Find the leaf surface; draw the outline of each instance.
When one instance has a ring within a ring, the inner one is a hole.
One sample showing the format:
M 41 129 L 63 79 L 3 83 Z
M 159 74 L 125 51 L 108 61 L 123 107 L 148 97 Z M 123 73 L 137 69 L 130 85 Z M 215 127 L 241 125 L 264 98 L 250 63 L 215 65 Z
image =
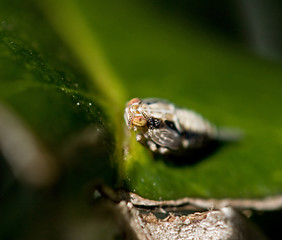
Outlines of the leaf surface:
M 226 198 L 264 197 L 281 193 L 282 173 L 280 163 L 282 136 L 280 103 L 282 98 L 280 93 L 282 70 L 280 65 L 254 56 L 240 45 L 214 35 L 205 29 L 198 29 L 193 23 L 183 21 L 169 11 L 164 11 L 148 2 L 132 1 L 73 1 L 46 1 L 4 4 L 2 12 L 3 19 L 1 29 L 1 80 L 0 95 L 1 101 L 15 111 L 33 133 L 56 158 L 70 158 L 64 155 L 68 144 L 71 150 L 76 144 L 84 146 L 74 154 L 82 175 L 86 172 L 87 178 L 100 178 L 108 184 L 116 182 L 116 173 L 121 184 L 129 190 L 151 199 L 175 199 L 183 197 Z M 212 122 L 219 126 L 237 127 L 245 132 L 245 138 L 240 142 L 224 146 L 213 154 L 198 163 L 179 166 L 168 163 L 161 158 L 154 158 L 150 152 L 135 141 L 133 133 L 129 141 L 128 154 L 125 159 L 122 155 L 124 136 L 123 108 L 126 101 L 134 97 L 157 97 L 167 99 L 181 106 L 196 110 Z M 92 136 L 92 145 L 84 151 L 86 138 Z M 15 10 L 16 4 L 20 4 L 22 8 Z

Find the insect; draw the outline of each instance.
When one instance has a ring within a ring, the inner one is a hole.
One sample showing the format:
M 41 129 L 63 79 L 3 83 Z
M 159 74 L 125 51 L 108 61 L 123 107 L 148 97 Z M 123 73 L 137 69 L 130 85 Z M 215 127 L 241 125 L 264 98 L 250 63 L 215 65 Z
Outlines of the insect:
M 149 148 L 152 152 L 157 153 L 162 155 L 167 154 L 173 154 L 180 155 L 190 150 L 197 149 L 201 149 L 209 141 L 222 138 L 219 133 L 218 129 L 214 125 L 197 113 L 191 110 L 176 107 L 175 105 L 166 100 L 151 98 L 146 99 L 132 98 L 127 104 L 124 114 L 126 124 L 129 129 L 133 129 L 136 133 L 136 140 Z M 232 134 L 228 137 L 233 138 Z

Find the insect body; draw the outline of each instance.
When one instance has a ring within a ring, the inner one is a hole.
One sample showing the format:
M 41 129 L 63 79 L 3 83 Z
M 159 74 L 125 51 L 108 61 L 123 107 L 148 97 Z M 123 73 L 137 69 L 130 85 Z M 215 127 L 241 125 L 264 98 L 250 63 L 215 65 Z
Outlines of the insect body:
M 137 134 L 135 139 L 151 149 L 151 151 L 162 154 L 181 154 L 187 150 L 192 149 L 198 149 L 202 147 L 210 140 L 216 139 L 218 136 L 218 132 L 216 127 L 208 121 L 203 118 L 202 116 L 191 110 L 176 107 L 175 105 L 165 100 L 155 99 L 144 99 L 134 98 L 128 102 L 125 109 L 124 118 L 129 129 L 133 129 Z

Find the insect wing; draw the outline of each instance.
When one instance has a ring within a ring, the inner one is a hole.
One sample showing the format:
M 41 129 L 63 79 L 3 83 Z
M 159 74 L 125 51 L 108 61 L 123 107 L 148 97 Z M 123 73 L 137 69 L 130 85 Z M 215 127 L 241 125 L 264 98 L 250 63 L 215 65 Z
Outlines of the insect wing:
M 173 104 L 169 103 L 168 101 L 155 99 L 146 99 L 142 101 L 141 110 L 145 116 L 153 118 L 157 118 L 160 119 L 165 120 L 167 119 L 172 121 L 175 112 L 175 108 Z
M 159 129 L 154 129 L 149 131 L 149 134 L 152 141 L 160 146 L 168 148 L 174 150 L 178 150 L 181 144 L 181 139 L 180 135 L 176 132 L 166 128 L 163 128 Z

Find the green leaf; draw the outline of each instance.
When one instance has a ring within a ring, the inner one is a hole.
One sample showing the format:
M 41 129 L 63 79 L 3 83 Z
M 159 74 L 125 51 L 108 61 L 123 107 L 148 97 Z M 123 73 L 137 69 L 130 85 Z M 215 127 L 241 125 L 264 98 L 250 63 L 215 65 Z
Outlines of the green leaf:
M 241 46 L 220 38 L 203 29 L 199 30 L 196 26 L 154 6 L 140 1 L 123 0 L 118 2 L 112 1 L 41 1 L 21 2 L 15 1 L 10 5 L 6 1 L 1 12 L 3 18 L 1 30 L 1 76 L 0 99 L 16 113 L 45 147 L 60 161 L 68 161 L 70 155 L 65 155 L 65 144 L 72 150 L 75 141 L 84 141 L 84 133 L 92 136 L 97 134 L 99 141 L 92 143 L 92 150 L 83 151 L 85 142 L 75 155 L 77 167 L 81 164 L 82 181 L 99 178 L 108 184 L 114 185 L 117 173 L 119 182 L 129 190 L 151 199 L 174 199 L 182 197 L 263 197 L 281 193 L 282 174 L 280 164 L 281 148 L 281 112 L 279 108 L 282 70 L 280 65 L 254 56 Z M 133 134 L 129 141 L 128 154 L 124 159 L 122 155 L 124 138 L 122 113 L 125 102 L 134 97 L 158 97 L 168 99 L 178 105 L 196 110 L 217 125 L 241 128 L 246 136 L 241 142 L 224 146 L 209 157 L 193 165 L 178 166 L 169 164 L 161 158 L 155 159 L 149 151 L 136 142 Z M 59 168 L 65 168 L 60 162 Z M 97 133 L 97 129 L 103 133 Z
M 150 199 L 173 199 L 187 196 L 194 197 L 213 197 L 217 198 L 228 197 L 263 197 L 281 193 L 282 174 L 280 165 L 281 147 L 281 113 L 279 105 L 282 99 L 280 95 L 282 70 L 279 64 L 253 56 L 241 46 L 216 37 L 205 30 L 199 30 L 191 23 L 183 22 L 166 11 L 162 12 L 158 7 L 136 1 L 134 2 L 125 0 L 121 2 L 107 1 L 93 3 L 89 1 L 79 1 L 82 14 L 99 37 L 108 58 L 120 76 L 122 82 L 130 94 L 129 99 L 133 97 L 158 97 L 168 99 L 181 106 L 193 109 L 203 114 L 206 118 L 220 126 L 227 126 L 240 128 L 244 131 L 246 136 L 241 142 L 223 147 L 215 153 L 197 164 L 178 167 L 169 165 L 161 159 L 153 159 L 152 155 L 132 138 L 127 159 L 123 164 L 125 169 L 124 175 L 125 183 L 128 189 Z
M 36 4 L 30 1 L 1 1 L 0 20 L 0 182 L 1 212 L 3 216 L 0 223 L 0 238 L 25 238 L 28 234 L 33 239 L 46 234 L 45 229 L 48 224 L 48 239 L 57 238 L 60 223 L 72 219 L 82 218 L 81 202 L 85 200 L 85 195 L 92 195 L 95 184 L 102 182 L 112 186 L 116 186 L 117 168 L 115 162 L 116 155 L 114 121 L 111 117 L 111 113 L 107 110 L 112 103 L 108 95 L 103 94 L 99 84 L 95 82 L 71 49 L 67 48 Z M 79 208 L 80 216 L 73 214 Z M 115 88 L 108 93 L 115 93 Z M 117 111 L 113 109 L 112 114 Z
M 4 1 L 1 13 L 0 46 L 0 102 L 13 118 L 19 119 L 15 126 L 11 125 L 10 131 L 12 135 L 13 128 L 20 125 L 23 130 L 30 133 L 34 142 L 38 142 L 53 158 L 52 163 L 59 172 L 64 172 L 69 168 L 84 172 L 80 176 L 73 179 L 81 184 L 94 179 L 100 179 L 110 185 L 115 184 L 116 168 L 113 161 L 115 151 L 114 146 L 115 138 L 112 133 L 111 121 L 106 109 L 106 104 L 98 88 L 82 69 L 81 65 L 77 59 L 54 32 L 52 27 L 45 19 L 35 5 L 28 2 L 22 3 L 15 1 L 12 4 Z M 26 151 L 18 152 L 23 155 L 28 154 L 28 145 L 6 147 L 12 151 L 27 147 Z M 12 164 L 12 171 L 22 171 L 25 176 L 24 169 L 19 169 L 21 159 L 17 159 L 18 163 Z M 12 153 L 8 152 L 5 156 L 10 165 Z M 20 9 L 14 7 L 18 4 L 22 5 Z M 14 139 L 19 137 L 15 131 Z M 25 168 L 33 168 L 32 165 Z M 40 171 L 39 168 L 32 171 Z M 52 182 L 57 181 L 53 178 Z

